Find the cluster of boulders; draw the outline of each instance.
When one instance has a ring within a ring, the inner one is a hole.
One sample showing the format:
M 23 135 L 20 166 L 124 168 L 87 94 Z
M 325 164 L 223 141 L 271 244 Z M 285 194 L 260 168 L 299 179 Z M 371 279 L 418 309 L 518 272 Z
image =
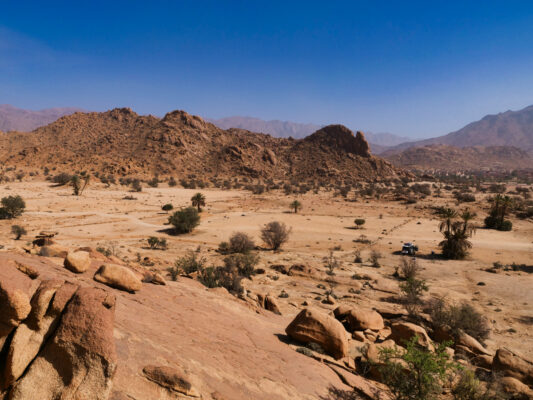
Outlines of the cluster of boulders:
M 0 264 L 0 351 L 4 361 L 0 366 L 0 399 L 107 399 L 111 390 L 112 381 L 117 365 L 117 357 L 113 335 L 115 307 L 115 296 L 103 289 L 92 287 L 82 287 L 76 283 L 62 280 L 43 280 L 33 279 L 21 270 L 14 261 Z
M 358 376 L 363 374 L 376 381 L 380 381 L 379 366 L 382 361 L 380 355 L 382 349 L 398 349 L 402 352 L 407 342 L 415 338 L 417 344 L 431 351 L 435 350 L 435 344 L 430 335 L 436 340 L 447 335 L 437 335 L 432 331 L 428 332 L 425 328 L 401 318 L 386 321 L 377 311 L 356 306 L 339 305 L 330 315 L 321 310 L 310 308 L 303 309 L 286 328 L 286 334 L 292 339 L 300 343 L 316 346 L 332 359 L 326 361 L 335 367 L 338 374 L 344 382 L 356 382 L 368 388 L 369 382 L 361 379 L 346 378 L 348 372 Z M 533 363 L 517 354 L 505 348 L 498 349 L 494 355 L 474 338 L 462 331 L 455 339 L 453 346 L 445 350 L 460 363 L 472 365 L 488 372 L 493 371 L 503 377 L 501 381 L 505 391 L 527 398 L 533 398 Z M 339 366 L 343 371 L 339 374 Z

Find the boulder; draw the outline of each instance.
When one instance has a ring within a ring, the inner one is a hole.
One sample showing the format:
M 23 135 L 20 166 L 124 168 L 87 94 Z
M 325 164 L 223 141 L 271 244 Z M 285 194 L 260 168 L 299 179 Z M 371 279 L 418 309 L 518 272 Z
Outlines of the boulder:
M 533 384 L 533 363 L 506 348 L 502 348 L 497 350 L 492 363 L 492 371 L 501 372 L 504 376 L 513 377 L 526 384 L 531 385 Z
M 129 268 L 114 264 L 104 264 L 99 268 L 94 277 L 95 280 L 114 288 L 130 292 L 134 292 L 140 290 L 142 286 L 142 280 L 132 271 Z
M 368 310 L 357 308 L 351 309 L 346 318 L 350 331 L 357 331 L 370 329 L 376 331 L 378 331 L 384 328 L 384 323 L 383 319 L 380 314 L 373 310 Z
M 151 365 L 143 368 L 143 373 L 148 379 L 165 388 L 175 392 L 183 394 L 190 397 L 200 397 L 199 393 L 193 386 L 189 377 L 183 372 L 178 370 L 178 369 L 166 366 L 155 366 Z
M 484 355 L 491 356 L 490 352 L 483 347 L 477 340 L 464 332 L 460 332 L 457 338 L 456 344 L 463 346 L 470 350 L 473 353 L 477 355 Z
M 279 315 L 281 315 L 281 310 L 280 312 L 279 306 L 276 299 L 272 296 L 270 295 L 266 295 L 264 301 L 264 308 L 267 310 Z
M 348 343 L 345 330 L 342 324 L 334 318 L 318 310 L 308 308 L 301 311 L 287 327 L 285 331 L 289 337 L 301 342 L 306 343 L 310 342 L 319 344 L 327 353 L 336 359 L 339 359 L 347 355 L 348 349 Z
M 63 246 L 56 244 L 52 244 L 50 245 L 46 245 L 42 247 L 41 248 L 39 252 L 39 256 L 65 258 L 69 252 L 69 249 Z
M 418 338 L 417 342 L 419 345 L 432 350 L 433 346 L 429 337 L 425 329 L 415 324 L 407 322 L 399 322 L 391 324 L 391 335 L 388 337 L 401 346 L 403 346 L 412 338 L 416 336 Z
M 15 382 L 10 393 L 10 400 L 39 399 L 78 399 L 107 400 L 111 391 L 112 381 L 117 365 L 117 359 L 113 334 L 114 326 L 115 298 L 104 290 L 92 287 L 79 289 L 68 303 L 57 329 L 19 380 Z
M 511 394 L 515 396 L 520 396 L 517 398 L 532 399 L 533 397 L 533 391 L 527 385 L 512 377 L 504 377 L 500 379 L 500 383 L 504 392 Z
M 3 347 L 7 336 L 27 317 L 31 310 L 30 300 L 34 292 L 38 285 L 38 283 L 17 269 L 13 263 L 0 263 L 0 351 Z
M 86 271 L 90 267 L 91 263 L 90 253 L 83 251 L 77 251 L 75 252 L 69 252 L 66 257 L 64 261 L 64 266 L 71 271 L 77 273 L 82 273 Z
M 56 280 L 50 280 L 42 282 L 31 301 L 32 310 L 26 320 L 18 326 L 13 336 L 6 359 L 4 377 L 5 386 L 9 386 L 19 378 L 31 362 L 37 355 L 40 349 L 57 327 L 61 314 L 67 303 L 76 291 L 78 286 L 70 283 Z

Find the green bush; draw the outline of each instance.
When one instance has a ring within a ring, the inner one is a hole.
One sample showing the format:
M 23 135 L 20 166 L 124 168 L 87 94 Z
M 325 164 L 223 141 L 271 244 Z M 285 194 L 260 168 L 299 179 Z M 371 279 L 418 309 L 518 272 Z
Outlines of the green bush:
M 192 207 L 187 207 L 175 212 L 174 214 L 170 216 L 168 222 L 173 225 L 177 233 L 190 233 L 195 227 L 199 225 L 200 219 L 199 213 L 196 208 Z
M 21 236 L 26 234 L 27 232 L 25 228 L 19 225 L 14 225 L 11 227 L 11 231 L 15 236 L 15 240 L 19 240 L 21 237 Z
M 25 202 L 19 194 L 14 196 L 9 196 L 1 198 L 1 203 L 2 207 L 0 209 L 0 219 L 12 219 L 22 215 L 26 207 Z
M 185 256 L 178 258 L 175 262 L 174 266 L 167 269 L 171 276 L 172 280 L 177 280 L 177 277 L 181 274 L 189 275 L 195 272 L 203 270 L 206 262 L 204 258 L 198 258 L 197 254 L 191 251 Z
M 172 204 L 168 203 L 164 205 L 163 204 L 162 209 L 164 211 L 168 211 L 166 212 L 173 210 L 173 208 L 174 208 Z
M 147 239 L 149 245 L 151 249 L 157 249 L 166 250 L 168 246 L 167 244 L 167 240 L 164 238 L 159 238 L 152 236 Z
M 366 222 L 365 219 L 359 218 L 358 218 L 354 220 L 354 222 L 357 227 L 357 228 L 361 228 L 365 223 Z
M 229 241 L 228 246 L 229 253 L 248 253 L 256 247 L 254 241 L 246 233 L 240 232 L 236 232 L 231 236 Z
M 388 385 L 394 398 L 398 400 L 421 400 L 436 399 L 442 392 L 443 387 L 448 383 L 456 368 L 455 364 L 449 360 L 449 356 L 446 351 L 447 343 L 439 344 L 434 352 L 419 346 L 416 335 L 407 344 L 406 350 L 399 348 L 386 348 L 380 349 L 380 360 L 383 364 L 379 368 L 383 383 Z
M 238 254 L 232 254 L 224 258 L 224 264 L 225 268 L 229 270 L 234 269 L 237 271 L 238 275 L 249 278 L 254 274 L 255 267 L 259 261 L 259 257 L 255 254 L 251 253 L 242 254 L 236 253 Z

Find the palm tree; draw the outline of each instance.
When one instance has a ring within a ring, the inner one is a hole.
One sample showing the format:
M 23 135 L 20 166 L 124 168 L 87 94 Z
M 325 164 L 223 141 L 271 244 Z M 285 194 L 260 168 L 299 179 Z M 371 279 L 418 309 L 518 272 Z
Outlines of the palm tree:
M 451 208 L 444 208 L 439 213 L 442 219 L 442 221 L 439 227 L 440 232 L 445 232 L 450 233 L 453 219 L 457 218 L 457 211 Z
M 290 204 L 290 208 L 295 210 L 294 211 L 296 214 L 300 208 L 301 210 L 302 206 L 301 201 L 295 200 Z
M 472 236 L 475 231 L 475 226 L 469 222 L 475 217 L 475 214 L 471 212 L 467 209 L 459 215 L 455 210 L 447 208 L 441 214 L 444 218 L 439 227 L 445 239 L 438 244 L 442 249 L 443 256 L 450 259 L 462 259 L 466 257 L 472 245 L 468 239 Z M 459 216 L 462 220 L 455 220 Z
M 502 196 L 499 203 L 500 225 L 501 226 L 503 225 L 505 218 L 506 212 L 512 207 L 513 203 L 513 202 L 512 198 L 506 195 L 507 196 Z
M 206 203 L 205 202 L 206 198 L 205 197 L 202 193 L 196 193 L 191 199 L 192 205 L 193 207 L 197 207 L 199 213 L 200 212 L 202 211 L 201 207 L 205 206 Z

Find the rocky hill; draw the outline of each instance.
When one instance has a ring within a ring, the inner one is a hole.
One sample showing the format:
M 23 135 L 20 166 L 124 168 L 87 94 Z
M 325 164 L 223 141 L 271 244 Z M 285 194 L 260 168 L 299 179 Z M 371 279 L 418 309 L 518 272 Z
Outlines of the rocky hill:
M 477 171 L 485 169 L 499 170 L 522 169 L 533 168 L 533 159 L 529 153 L 516 147 L 506 146 L 491 146 L 485 147 L 481 146 L 463 147 L 463 148 L 446 145 L 435 144 L 421 147 L 417 147 L 409 148 L 401 152 L 388 151 L 382 155 L 395 165 L 399 167 L 410 169 L 449 171 Z
M 277 138 L 240 129 L 223 130 L 197 116 L 190 115 L 183 111 L 172 111 L 161 119 L 151 116 L 141 116 L 126 108 L 100 113 L 78 113 L 63 117 L 53 123 L 29 133 L 11 133 L 0 136 L 0 160 L 4 165 L 25 168 L 55 167 L 60 171 L 87 170 L 118 174 L 166 175 L 183 176 L 193 174 L 204 177 L 215 176 L 245 176 L 254 178 L 299 179 L 341 178 L 377 180 L 406 175 L 390 163 L 370 154 L 368 144 L 361 132 L 354 136 L 351 131 L 340 125 L 326 126 L 303 140 Z
M 459 130 L 440 137 L 424 140 L 404 143 L 396 147 L 395 150 L 400 150 L 411 147 L 419 147 L 434 144 L 444 144 L 457 147 L 480 146 L 513 146 L 528 151 L 533 151 L 533 105 L 518 111 L 508 111 L 493 115 L 488 115 L 478 121 L 469 124 Z
M 81 110 L 77 108 L 70 107 L 60 108 L 52 108 L 36 111 L 17 108 L 10 105 L 5 104 L 0 106 L 0 131 L 19 131 L 26 132 L 51 123 L 55 121 L 62 116 L 69 115 Z

